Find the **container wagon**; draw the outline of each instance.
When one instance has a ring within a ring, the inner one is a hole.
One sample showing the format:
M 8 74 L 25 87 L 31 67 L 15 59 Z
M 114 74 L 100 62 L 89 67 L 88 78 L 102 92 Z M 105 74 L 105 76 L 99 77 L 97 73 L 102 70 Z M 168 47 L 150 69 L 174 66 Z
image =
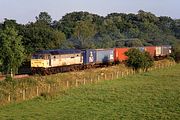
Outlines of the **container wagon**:
M 95 61 L 96 59 L 95 64 L 108 64 L 114 62 L 114 49 L 96 49 L 96 57 Z
M 156 51 L 156 47 L 154 46 L 146 46 L 145 49 L 145 51 L 149 53 L 152 58 L 155 56 Z
M 131 48 L 115 48 L 114 51 L 114 59 L 115 63 L 124 61 L 128 59 L 129 58 L 125 55 L 125 51 L 126 52 Z

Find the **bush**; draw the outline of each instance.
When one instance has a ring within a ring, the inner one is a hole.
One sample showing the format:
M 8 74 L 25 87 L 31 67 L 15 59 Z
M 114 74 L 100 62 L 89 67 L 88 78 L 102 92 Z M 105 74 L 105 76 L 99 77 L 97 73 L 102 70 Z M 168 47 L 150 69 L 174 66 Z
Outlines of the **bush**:
M 179 63 L 180 61 L 180 42 L 178 43 L 177 44 L 173 46 L 172 50 L 172 54 L 171 55 L 174 59 L 175 61 Z
M 139 71 L 140 67 L 141 68 L 146 71 L 147 71 L 148 68 L 152 66 L 153 66 L 154 61 L 153 60 L 153 59 L 148 52 L 142 52 L 138 49 L 133 48 L 133 49 L 128 50 L 125 54 L 128 56 L 128 60 L 126 62 L 127 66 L 132 67 L 134 70 Z

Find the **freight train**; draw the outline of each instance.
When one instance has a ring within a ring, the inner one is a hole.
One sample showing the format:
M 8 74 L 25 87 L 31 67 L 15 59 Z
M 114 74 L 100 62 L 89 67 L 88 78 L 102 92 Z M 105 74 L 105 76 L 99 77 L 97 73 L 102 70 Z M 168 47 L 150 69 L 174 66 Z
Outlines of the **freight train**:
M 73 49 L 65 50 L 60 49 L 52 50 L 44 50 L 38 51 L 32 55 L 31 62 L 31 68 L 32 74 L 43 74 L 43 75 L 70 71 L 88 69 L 86 68 L 98 67 L 103 65 L 107 65 L 121 62 L 125 61 L 129 58 L 124 54 L 131 48 L 114 48 L 110 49 L 95 49 L 77 50 Z M 152 57 L 156 59 L 163 58 L 167 56 L 171 53 L 171 46 L 147 46 L 145 47 L 135 47 L 135 48 L 140 50 L 141 51 L 148 51 L 151 56 Z

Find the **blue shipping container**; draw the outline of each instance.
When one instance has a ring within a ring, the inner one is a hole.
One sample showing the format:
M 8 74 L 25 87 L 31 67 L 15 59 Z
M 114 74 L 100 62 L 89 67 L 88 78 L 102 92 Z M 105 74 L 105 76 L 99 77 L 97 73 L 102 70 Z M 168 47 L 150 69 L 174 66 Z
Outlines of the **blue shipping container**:
M 92 49 L 87 49 L 89 50 L 81 50 L 83 51 L 82 55 L 83 53 L 83 63 L 86 64 L 95 63 L 96 61 L 96 50 Z
M 113 62 L 114 60 L 114 49 L 96 49 L 96 63 L 104 63 Z

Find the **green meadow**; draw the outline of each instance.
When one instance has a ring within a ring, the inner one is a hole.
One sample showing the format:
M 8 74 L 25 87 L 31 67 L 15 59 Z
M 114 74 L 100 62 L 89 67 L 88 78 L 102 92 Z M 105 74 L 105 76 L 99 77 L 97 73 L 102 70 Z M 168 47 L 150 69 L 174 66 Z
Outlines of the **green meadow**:
M 99 120 L 103 119 L 112 120 L 117 120 L 121 119 L 130 120 L 156 120 L 160 119 L 165 120 L 176 120 L 180 119 L 180 64 L 177 65 L 144 73 L 140 73 L 135 75 L 131 75 L 126 77 L 113 80 L 109 80 L 100 82 L 96 84 L 83 85 L 77 88 L 73 88 L 63 91 L 59 92 L 59 94 L 55 96 L 46 96 L 38 97 L 32 100 L 25 101 L 21 103 L 15 103 L 0 107 L 0 120 L 82 120 Z

